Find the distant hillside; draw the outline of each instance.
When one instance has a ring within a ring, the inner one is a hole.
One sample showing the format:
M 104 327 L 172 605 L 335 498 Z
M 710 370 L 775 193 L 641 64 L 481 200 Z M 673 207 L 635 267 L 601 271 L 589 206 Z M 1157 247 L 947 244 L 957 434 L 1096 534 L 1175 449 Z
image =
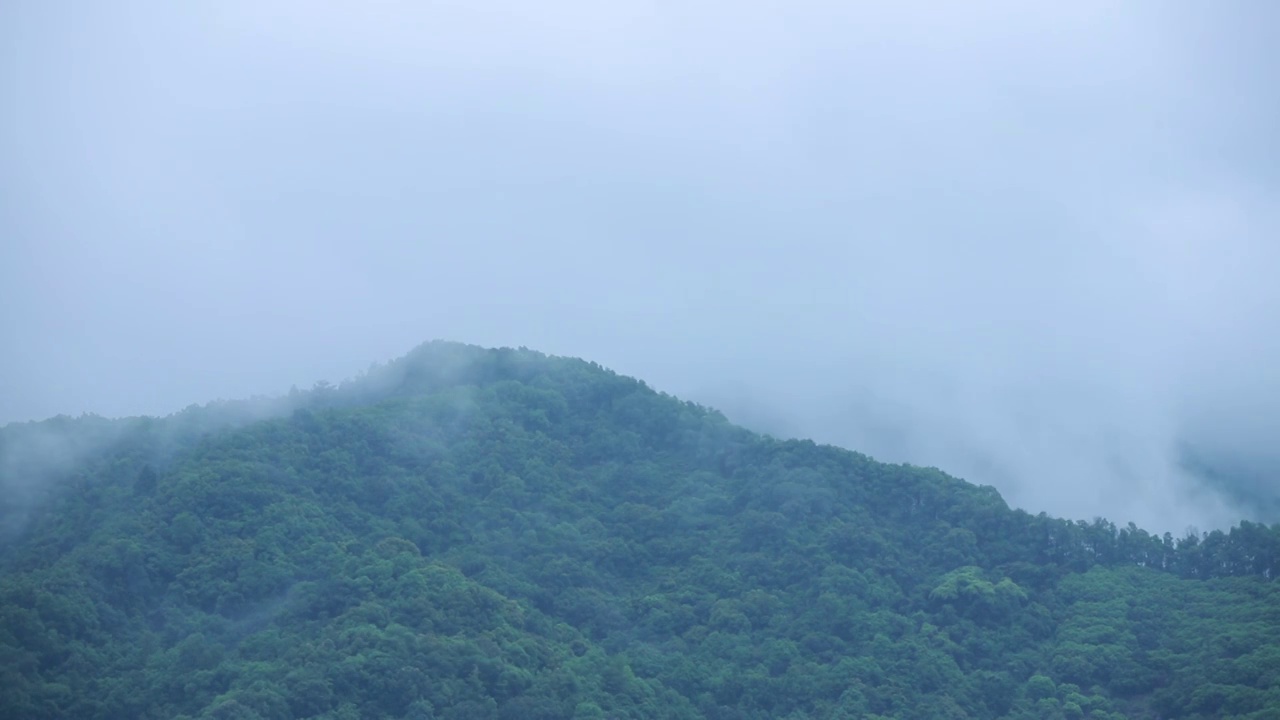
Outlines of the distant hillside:
M 193 408 L 165 419 L 63 418 L 0 428 L 0 719 L 85 718 L 328 718 L 710 718 L 1280 718 L 1280 527 L 1243 522 L 1229 531 L 1173 538 L 1097 520 L 1072 522 L 1009 509 L 998 493 L 926 468 L 883 464 L 851 451 L 753 434 L 708 409 L 677 400 L 591 363 L 527 351 L 429 343 L 355 381 L 268 400 Z
M 1207 487 L 1211 488 L 1239 507 L 1247 509 L 1255 520 L 1266 522 L 1280 522 L 1280 469 L 1274 458 L 1243 457 L 1232 457 L 1221 451 L 1215 452 L 1183 445 L 1181 456 L 1182 467 Z

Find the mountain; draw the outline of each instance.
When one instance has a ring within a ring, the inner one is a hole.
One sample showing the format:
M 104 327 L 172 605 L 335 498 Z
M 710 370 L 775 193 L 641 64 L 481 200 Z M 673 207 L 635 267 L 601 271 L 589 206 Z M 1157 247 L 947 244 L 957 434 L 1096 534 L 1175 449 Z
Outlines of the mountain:
M 757 435 L 721 416 L 581 360 L 436 342 L 349 382 L 274 399 L 194 407 L 164 419 L 61 418 L 0 428 L 0 718 L 264 718 L 549 718 L 1176 718 L 1280 718 L 1280 527 L 1243 522 L 1226 532 L 1159 537 L 1101 520 L 1074 522 L 1010 509 L 997 493 L 930 468 L 883 464 L 849 450 Z

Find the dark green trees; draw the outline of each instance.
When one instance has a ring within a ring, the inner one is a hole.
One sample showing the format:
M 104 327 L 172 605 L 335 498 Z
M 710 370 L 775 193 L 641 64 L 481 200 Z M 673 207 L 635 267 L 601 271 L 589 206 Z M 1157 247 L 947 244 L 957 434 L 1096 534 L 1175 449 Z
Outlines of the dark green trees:
M 1024 718 L 1267 717 L 1279 704 L 1280 599 L 1274 584 L 1280 528 L 1251 524 L 1176 540 L 1105 522 L 1072 522 L 1010 510 L 997 494 L 930 469 L 882 464 L 845 450 L 755 436 L 708 410 L 667 397 L 588 363 L 519 351 L 431 343 L 355 382 L 250 407 L 223 404 L 156 421 L 59 421 L 58 432 L 83 432 L 75 462 L 43 471 L 40 501 L 0 513 L 13 538 L 0 551 L 0 718 L 706 718 L 999 717 Z M 0 430 L 0 452 L 34 430 L 20 425 Z

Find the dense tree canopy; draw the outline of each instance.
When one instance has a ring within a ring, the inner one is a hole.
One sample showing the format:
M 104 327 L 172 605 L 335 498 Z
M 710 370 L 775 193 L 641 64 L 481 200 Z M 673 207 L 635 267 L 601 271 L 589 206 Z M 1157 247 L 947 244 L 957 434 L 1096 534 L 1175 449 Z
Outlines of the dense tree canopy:
M 1101 520 L 1074 522 L 1010 510 L 997 493 L 926 468 L 883 464 L 851 451 L 761 436 L 593 364 L 534 353 L 432 343 L 357 380 L 269 401 L 207 405 L 163 419 L 64 418 L 0 429 L 0 531 L 0 718 L 457 718 L 1223 718 L 1280 718 L 1280 527 L 1243 523 L 1226 532 L 1157 536 Z

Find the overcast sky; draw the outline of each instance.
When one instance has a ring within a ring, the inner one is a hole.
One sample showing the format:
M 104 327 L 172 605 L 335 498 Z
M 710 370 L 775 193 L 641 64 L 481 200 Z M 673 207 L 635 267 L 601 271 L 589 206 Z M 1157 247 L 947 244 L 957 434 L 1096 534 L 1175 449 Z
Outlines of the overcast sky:
M 1164 530 L 1219 526 L 1252 512 L 1202 492 L 1176 465 L 1180 440 L 1268 463 L 1280 455 L 1280 52 L 1274 48 L 1280 5 L 1272 2 L 655 2 L 70 2 L 9 0 L 0 13 L 0 423 L 68 413 L 165 414 L 188 405 L 340 380 L 434 337 L 587 357 L 765 430 L 843 444 L 887 460 L 925 463 L 1000 489 L 1013 505 L 1081 519 L 1101 515 Z

